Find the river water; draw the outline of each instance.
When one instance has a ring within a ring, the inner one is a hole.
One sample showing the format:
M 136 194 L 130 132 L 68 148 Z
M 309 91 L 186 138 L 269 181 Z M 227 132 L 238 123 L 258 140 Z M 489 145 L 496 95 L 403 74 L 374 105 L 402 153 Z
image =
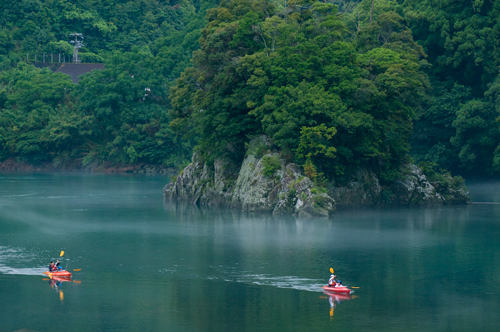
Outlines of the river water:
M 2 174 L 0 181 L 0 331 L 63 329 L 67 331 L 422 331 L 498 331 L 500 327 L 500 205 L 491 204 L 423 209 L 391 209 L 339 211 L 334 218 L 302 220 L 291 217 L 276 218 L 265 214 L 244 214 L 230 210 L 205 210 L 163 201 L 162 188 L 169 179 L 158 177 L 50 174 L 34 175 Z M 62 249 L 65 253 L 61 260 L 64 267 L 74 272 L 72 282 L 59 282 L 48 279 L 42 273 L 51 259 L 57 259 Z M 355 287 L 350 298 L 331 297 L 323 293 L 321 287 L 328 280 L 330 266 L 344 285 Z M 500 183 L 469 185 L 475 201 L 486 203 L 500 202 Z

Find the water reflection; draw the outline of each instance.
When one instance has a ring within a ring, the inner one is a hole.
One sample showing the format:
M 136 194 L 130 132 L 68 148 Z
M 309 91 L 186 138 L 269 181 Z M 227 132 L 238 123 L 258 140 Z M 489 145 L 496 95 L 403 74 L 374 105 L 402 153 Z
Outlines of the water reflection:
M 51 288 L 55 290 L 59 295 L 60 300 L 62 305 L 64 301 L 64 293 L 61 288 L 64 282 L 72 282 L 71 277 L 62 277 L 52 276 L 49 278 L 45 278 L 42 280 L 48 280 L 48 282 Z
M 324 291 L 324 293 L 328 296 L 323 296 L 320 298 L 328 298 L 328 299 L 330 306 L 330 312 L 329 310 L 330 319 L 332 319 L 334 315 L 334 310 L 338 304 L 339 305 L 342 301 L 350 300 L 356 297 L 357 296 L 352 296 L 348 294 L 341 294 Z

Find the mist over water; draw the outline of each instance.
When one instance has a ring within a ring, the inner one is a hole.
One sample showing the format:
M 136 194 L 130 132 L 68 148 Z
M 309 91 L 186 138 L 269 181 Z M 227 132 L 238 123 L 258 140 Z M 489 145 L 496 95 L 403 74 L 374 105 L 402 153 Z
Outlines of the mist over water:
M 273 217 L 268 214 L 244 214 L 234 210 L 201 209 L 163 200 L 162 189 L 169 178 L 154 177 L 66 174 L 48 174 L 34 175 L 0 174 L 0 293 L 3 300 L 0 306 L 0 330 L 13 331 L 25 328 L 37 331 L 49 331 L 55 322 L 69 331 L 143 331 L 164 330 L 187 331 L 403 331 L 497 331 L 500 326 L 500 205 L 491 204 L 423 209 L 365 209 L 339 211 L 333 219 L 299 219 L 292 217 Z M 344 285 L 357 287 L 350 299 L 328 297 L 321 288 L 328 280 L 330 266 Z M 42 274 L 50 260 L 58 259 L 62 249 L 65 253 L 61 260 L 63 266 L 73 272 L 73 281 L 55 284 Z M 500 203 L 500 184 L 476 183 L 470 186 L 475 201 Z

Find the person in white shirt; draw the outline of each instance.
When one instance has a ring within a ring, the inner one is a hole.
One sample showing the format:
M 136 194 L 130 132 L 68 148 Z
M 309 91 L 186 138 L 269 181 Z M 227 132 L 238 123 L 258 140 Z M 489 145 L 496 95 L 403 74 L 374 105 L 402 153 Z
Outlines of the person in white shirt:
M 330 287 L 334 287 L 336 284 L 335 277 L 337 277 L 333 274 L 332 274 L 328 282 L 328 284 Z

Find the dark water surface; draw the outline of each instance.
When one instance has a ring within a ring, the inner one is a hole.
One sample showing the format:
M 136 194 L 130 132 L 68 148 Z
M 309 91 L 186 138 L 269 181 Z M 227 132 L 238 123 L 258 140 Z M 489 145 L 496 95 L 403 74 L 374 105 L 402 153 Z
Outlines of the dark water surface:
M 91 175 L 0 175 L 0 332 L 27 329 L 40 331 L 257 331 L 500 331 L 500 205 L 490 204 L 440 208 L 339 211 L 334 219 L 316 219 L 274 218 L 268 215 L 247 215 L 232 211 L 208 211 L 162 202 L 162 187 L 169 180 L 158 177 Z M 82 270 L 73 274 L 75 282 L 52 285 L 42 274 L 48 261 L 57 258 L 61 250 L 65 251 L 63 266 Z M 345 285 L 358 287 L 349 299 L 331 298 L 322 293 L 320 286 L 327 282 L 330 266 Z M 469 185 L 476 200 L 483 202 L 500 202 L 500 183 Z

